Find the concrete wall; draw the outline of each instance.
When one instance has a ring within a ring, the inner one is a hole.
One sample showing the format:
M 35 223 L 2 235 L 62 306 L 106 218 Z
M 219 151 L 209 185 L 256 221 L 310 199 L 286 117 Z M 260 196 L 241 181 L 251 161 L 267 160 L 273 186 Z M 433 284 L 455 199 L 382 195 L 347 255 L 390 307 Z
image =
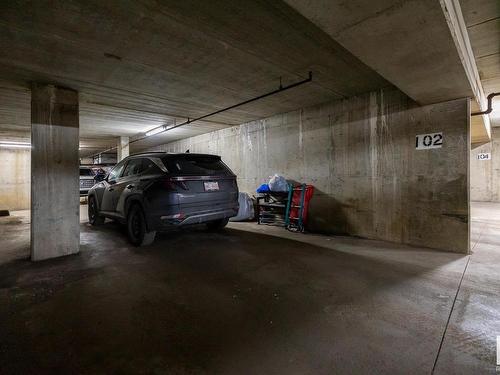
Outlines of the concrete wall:
M 471 152 L 470 164 L 471 176 L 471 201 L 483 201 L 500 202 L 500 128 L 492 128 L 492 141 L 481 146 L 474 148 Z M 481 153 L 490 153 L 492 159 L 488 160 L 479 160 L 477 156 Z
M 469 245 L 469 218 L 468 189 L 469 143 L 468 100 L 463 99 L 430 106 L 416 108 L 405 95 L 396 90 L 387 90 L 302 109 L 157 147 L 154 149 L 176 152 L 192 151 L 220 154 L 237 175 L 240 190 L 252 193 L 274 173 L 282 174 L 289 179 L 313 184 L 316 189 L 311 205 L 308 230 L 313 231 L 361 236 L 467 253 Z M 444 132 L 443 148 L 424 151 L 415 151 L 415 136 L 420 133 Z
M 30 149 L 16 149 L 0 148 L 0 209 L 17 210 L 29 209 L 30 205 Z

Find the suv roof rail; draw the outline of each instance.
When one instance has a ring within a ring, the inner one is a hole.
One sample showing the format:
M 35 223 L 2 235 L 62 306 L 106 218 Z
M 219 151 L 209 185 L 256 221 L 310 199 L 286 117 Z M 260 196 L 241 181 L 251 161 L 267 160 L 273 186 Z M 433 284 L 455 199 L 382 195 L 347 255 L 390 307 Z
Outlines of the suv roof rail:
M 143 152 L 135 153 L 128 156 L 133 156 L 149 154 L 165 154 L 168 152 L 160 151 L 151 151 L 147 152 Z

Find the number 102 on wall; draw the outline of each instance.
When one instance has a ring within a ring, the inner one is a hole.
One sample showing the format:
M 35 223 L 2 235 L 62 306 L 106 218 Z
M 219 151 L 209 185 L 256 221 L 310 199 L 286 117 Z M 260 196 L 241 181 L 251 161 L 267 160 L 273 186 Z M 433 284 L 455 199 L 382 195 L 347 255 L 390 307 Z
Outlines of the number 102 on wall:
M 437 148 L 441 148 L 443 144 L 443 134 L 444 133 L 440 132 L 439 133 L 421 134 L 416 136 L 416 149 L 419 150 L 433 149 Z

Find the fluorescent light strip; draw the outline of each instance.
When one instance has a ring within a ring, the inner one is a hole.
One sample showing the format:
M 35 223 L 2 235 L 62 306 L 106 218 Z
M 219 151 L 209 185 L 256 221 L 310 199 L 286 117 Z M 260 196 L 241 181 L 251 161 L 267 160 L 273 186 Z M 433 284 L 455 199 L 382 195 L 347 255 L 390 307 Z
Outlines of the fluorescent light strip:
M 31 144 L 25 143 L 0 143 L 0 147 L 3 148 L 31 148 Z
M 27 141 L 22 142 L 24 141 L 18 142 L 20 141 L 13 141 L 7 140 L 1 141 L 0 139 L 0 144 L 11 144 L 26 145 L 30 145 L 31 143 Z

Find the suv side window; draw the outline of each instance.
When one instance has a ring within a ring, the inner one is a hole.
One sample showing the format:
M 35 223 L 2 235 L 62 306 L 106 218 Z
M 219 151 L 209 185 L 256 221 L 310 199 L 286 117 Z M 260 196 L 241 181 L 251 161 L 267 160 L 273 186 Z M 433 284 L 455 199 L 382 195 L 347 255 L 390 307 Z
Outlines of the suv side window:
M 114 182 L 120 175 L 122 171 L 125 164 L 125 161 L 122 161 L 116 165 L 109 173 L 108 178 L 108 182 Z
M 152 175 L 161 174 L 162 172 L 155 162 L 148 158 L 143 158 L 142 172 L 140 172 L 144 175 Z
M 123 173 L 123 177 L 137 175 L 143 170 L 142 166 L 143 160 L 142 158 L 138 158 L 134 159 L 131 159 L 127 164 Z

